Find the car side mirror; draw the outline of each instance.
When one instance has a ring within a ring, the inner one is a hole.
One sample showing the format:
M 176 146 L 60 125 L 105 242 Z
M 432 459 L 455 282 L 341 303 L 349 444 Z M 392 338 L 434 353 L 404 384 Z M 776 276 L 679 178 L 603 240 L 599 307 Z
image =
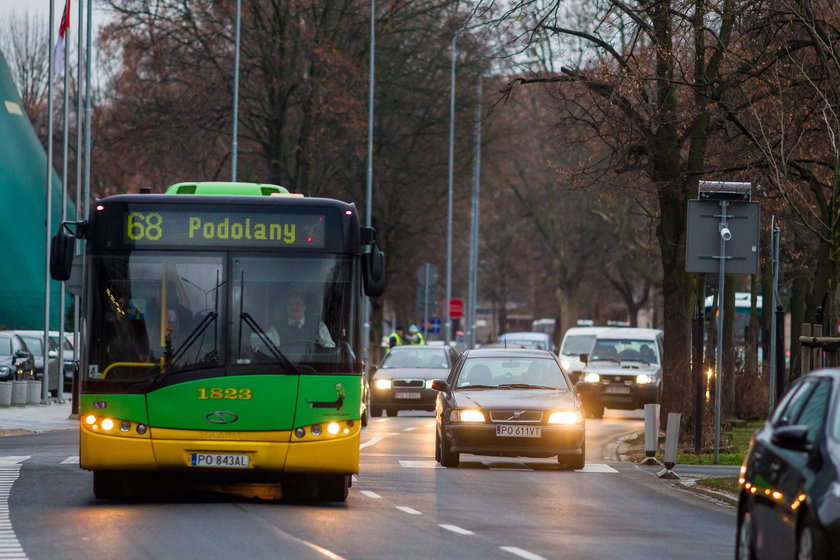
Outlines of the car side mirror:
M 449 393 L 449 387 L 447 382 L 443 380 L 436 379 L 432 381 L 431 389 L 441 392 Z
M 31 355 L 29 352 L 22 350 L 18 350 L 15 354 L 15 358 L 20 359 L 27 359 L 31 357 Z
M 772 443 L 780 447 L 796 451 L 805 452 L 810 451 L 811 446 L 807 439 L 809 428 L 804 425 L 791 425 L 776 428 L 773 432 L 771 438 Z
M 585 353 L 579 355 L 579 358 L 582 363 L 587 364 L 589 361 L 589 354 Z

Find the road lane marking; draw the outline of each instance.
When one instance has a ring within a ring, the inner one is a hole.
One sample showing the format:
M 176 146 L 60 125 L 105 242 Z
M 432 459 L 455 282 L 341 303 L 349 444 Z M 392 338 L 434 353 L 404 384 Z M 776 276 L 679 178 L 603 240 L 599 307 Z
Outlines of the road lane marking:
M 416 429 L 415 427 L 408 427 L 410 428 L 406 428 L 402 431 L 412 431 Z
M 582 473 L 618 473 L 619 471 L 610 466 L 606 464 L 600 463 L 586 463 L 584 468 L 582 469 L 575 470 L 575 472 Z
M 521 558 L 528 560 L 546 560 L 541 556 L 517 547 L 511 546 L 501 546 L 500 549 L 515 555 Z
M 19 463 L 26 460 L 30 456 L 8 456 L 0 458 L 0 558 L 14 558 L 20 560 L 28 559 L 13 529 L 10 519 L 10 514 L 8 500 L 13 484 L 19 477 L 21 465 Z
M 392 433 L 387 433 L 384 435 L 389 436 L 393 436 L 400 435 L 400 433 L 398 432 L 390 432 Z
M 360 493 L 364 495 L 373 499 L 381 499 L 381 496 L 374 492 L 372 491 L 364 490 L 360 492 Z
M 442 468 L 442 466 L 437 463 L 438 462 L 433 460 L 431 461 L 407 460 L 399 460 L 400 465 L 405 468 Z
M 459 527 L 455 525 L 445 524 L 439 524 L 439 528 L 440 527 L 444 529 L 458 534 L 467 535 L 473 535 L 476 534 L 472 531 Z
M 384 439 L 384 437 L 375 437 L 361 444 L 360 444 L 359 448 L 362 449 L 375 444 Z
M 414 515 L 421 515 L 423 514 L 419 511 L 409 507 L 403 506 L 395 506 L 396 508 L 397 509 L 406 513 Z
M 61 462 L 61 464 L 79 464 L 80 461 L 79 456 L 70 456 Z

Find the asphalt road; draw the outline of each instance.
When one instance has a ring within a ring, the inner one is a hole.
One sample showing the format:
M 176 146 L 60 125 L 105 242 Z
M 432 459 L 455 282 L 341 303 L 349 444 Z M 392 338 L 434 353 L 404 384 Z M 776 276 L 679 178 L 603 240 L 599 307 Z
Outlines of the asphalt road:
M 130 504 L 95 501 L 91 492 L 91 474 L 78 468 L 76 430 L 9 437 L 0 439 L 0 558 L 61 559 L 119 558 L 124 560 L 178 558 L 227 559 L 249 558 L 354 559 L 391 558 L 621 559 L 664 558 L 695 559 L 732 558 L 734 546 L 734 509 L 687 491 L 633 464 L 615 462 L 612 444 L 619 435 L 642 430 L 641 414 L 610 411 L 604 420 L 587 420 L 587 468 L 577 472 L 561 472 L 553 459 L 524 460 L 463 455 L 459 469 L 443 469 L 434 462 L 434 417 L 427 413 L 373 419 L 362 435 L 362 464 L 346 505 L 298 504 L 244 498 L 246 489 L 228 495 L 191 488 L 177 497 Z M 5 492 L 11 487 L 8 502 L 13 532 L 4 527 Z

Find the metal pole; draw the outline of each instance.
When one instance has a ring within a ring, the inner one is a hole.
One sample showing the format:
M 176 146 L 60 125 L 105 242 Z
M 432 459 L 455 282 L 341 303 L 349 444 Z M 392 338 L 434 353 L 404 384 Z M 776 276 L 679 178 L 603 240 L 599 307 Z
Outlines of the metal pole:
M 704 400 L 703 352 L 704 324 L 705 320 L 703 307 L 698 303 L 695 307 L 692 329 L 692 339 L 693 357 L 691 370 L 694 381 L 695 432 L 694 436 L 695 442 L 695 454 L 700 454 L 702 449 L 702 432 Z
M 372 202 L 373 158 L 374 108 L 375 48 L 375 37 L 376 7 L 375 0 L 370 1 L 370 43 L 369 66 L 368 119 L 367 165 L 365 211 L 365 227 L 372 228 Z M 369 353 L 371 327 L 370 322 L 371 311 L 370 300 L 369 296 L 363 296 L 362 320 L 363 326 L 363 359 L 367 375 L 370 370 L 370 351 Z
M 66 211 L 68 191 L 68 164 L 69 142 L 69 98 L 68 75 L 71 30 L 69 26 L 65 31 L 65 59 L 63 84 L 64 88 L 63 97 L 63 156 L 62 179 L 61 224 L 68 220 Z M 56 374 L 59 378 L 57 384 L 56 397 L 59 402 L 63 402 L 63 379 L 64 363 L 63 344 L 65 329 L 65 312 L 66 290 L 65 282 L 60 282 L 59 312 L 59 334 L 58 367 Z
M 717 322 L 716 364 L 715 385 L 715 424 L 713 464 L 719 464 L 720 432 L 722 387 L 723 373 L 723 339 L 724 317 L 725 283 L 726 241 L 722 234 L 720 238 L 719 275 Z M 727 217 L 728 201 L 720 201 L 721 212 L 720 216 L 719 231 L 727 227 Z
M 84 72 L 82 39 L 84 32 L 84 0 L 79 0 L 78 5 L 77 73 L 76 136 L 77 151 L 76 168 L 75 220 L 82 220 L 82 161 L 83 157 L 82 132 L 82 77 Z M 74 295 L 74 323 L 73 358 L 75 363 L 79 365 L 80 317 L 81 297 Z M 78 399 L 74 395 L 71 399 L 72 404 L 71 414 L 78 414 Z M 75 244 L 75 254 L 81 254 L 81 242 L 77 240 Z M 74 374 L 73 387 L 78 384 L 78 371 Z
M 428 317 L 429 295 L 429 286 L 431 265 L 427 262 L 424 266 L 424 276 L 425 280 L 424 285 L 424 299 L 423 332 L 424 339 L 428 341 Z
M 93 0 L 88 0 L 87 7 L 85 61 L 85 131 L 84 140 L 85 150 L 83 205 L 84 209 L 82 215 L 86 220 L 89 215 L 90 201 L 90 173 L 92 152 L 91 145 L 91 127 L 92 107 L 91 102 L 92 56 Z M 80 329 L 80 339 L 74 342 L 80 349 L 80 365 L 87 362 L 87 355 L 86 340 L 87 336 L 84 315 L 82 313 L 82 325 Z M 86 278 L 86 244 L 82 244 L 82 279 Z M 74 399 L 73 411 L 78 414 L 78 399 Z M 87 297 L 83 292 L 82 301 L 82 306 L 87 306 Z M 79 377 L 85 376 L 86 372 L 80 369 Z M 80 385 L 80 378 L 76 385 Z
M 446 262 L 446 293 L 445 297 L 446 313 L 444 324 L 444 339 L 446 344 L 450 344 L 452 337 L 452 322 L 449 307 L 452 296 L 452 237 L 453 203 L 454 161 L 455 101 L 456 79 L 457 38 L 460 32 L 456 32 L 452 37 L 451 46 L 450 106 L 449 144 L 447 215 Z
M 476 343 L 477 299 L 477 274 L 478 256 L 480 180 L 481 132 L 482 103 L 483 99 L 482 77 L 480 74 L 477 81 L 477 98 L 475 114 L 475 135 L 472 206 L 472 228 L 470 240 L 469 303 L 469 333 L 468 348 L 473 349 Z
M 235 46 L 234 69 L 234 89 L 233 112 L 232 141 L 231 175 L 233 183 L 237 181 L 237 165 L 238 143 L 238 115 L 239 93 L 240 40 L 241 16 L 241 0 L 237 0 L 236 5 L 235 30 Z
M 779 255 L 778 253 L 779 229 L 775 224 L 775 215 L 771 219 L 771 240 L 772 278 L 771 310 L 773 310 L 771 318 L 769 369 L 769 412 L 772 413 L 775 407 L 775 396 L 777 369 L 776 357 L 777 347 L 776 332 L 778 327 L 775 312 L 777 305 L 778 297 L 777 293 L 778 285 L 778 263 Z
M 47 402 L 48 396 L 48 335 L 50 320 L 50 287 L 49 266 L 51 246 L 51 223 L 53 156 L 53 90 L 52 92 L 54 61 L 54 0 L 50 0 L 49 12 L 49 53 L 48 76 L 48 105 L 47 164 L 45 224 L 44 316 L 44 337 L 43 358 L 44 370 L 42 380 L 42 402 Z

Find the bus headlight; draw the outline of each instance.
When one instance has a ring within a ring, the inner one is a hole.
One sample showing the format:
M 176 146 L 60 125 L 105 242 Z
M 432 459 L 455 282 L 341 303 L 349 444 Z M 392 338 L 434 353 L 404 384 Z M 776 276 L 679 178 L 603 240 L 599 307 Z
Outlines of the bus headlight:
M 548 420 L 548 424 L 557 424 L 568 425 L 583 422 L 583 417 L 580 411 L 574 410 L 566 410 L 564 411 L 556 411 L 551 414 Z
M 636 383 L 639 384 L 649 384 L 653 382 L 653 378 L 651 375 L 645 374 L 641 374 L 636 377 Z
M 584 381 L 588 383 L 599 383 L 600 381 L 600 375 L 596 373 L 586 373 L 584 377 Z
M 392 385 L 392 381 L 389 379 L 376 379 L 373 386 L 377 389 L 384 390 L 391 389 Z

